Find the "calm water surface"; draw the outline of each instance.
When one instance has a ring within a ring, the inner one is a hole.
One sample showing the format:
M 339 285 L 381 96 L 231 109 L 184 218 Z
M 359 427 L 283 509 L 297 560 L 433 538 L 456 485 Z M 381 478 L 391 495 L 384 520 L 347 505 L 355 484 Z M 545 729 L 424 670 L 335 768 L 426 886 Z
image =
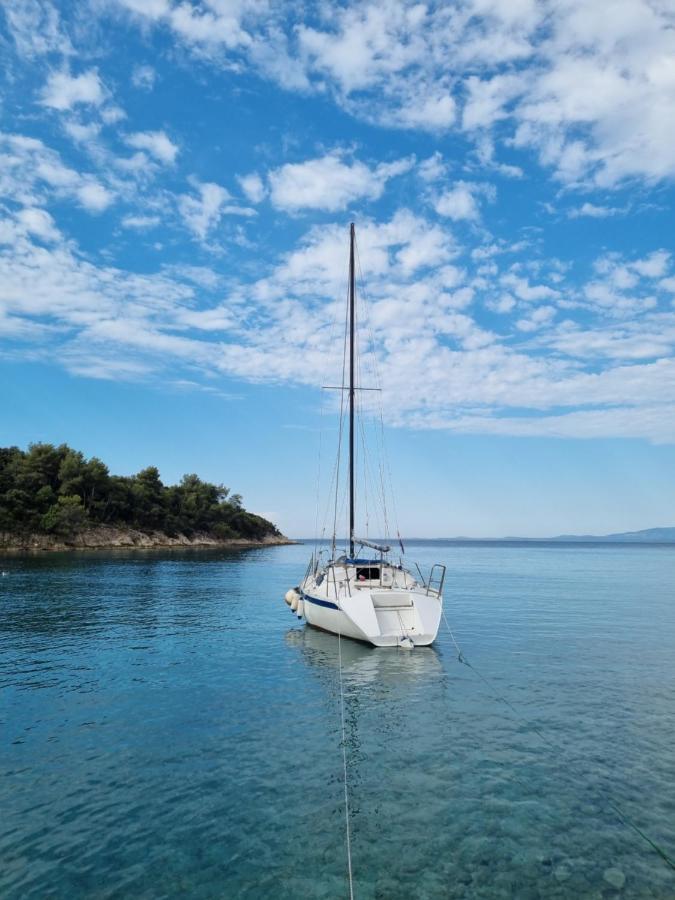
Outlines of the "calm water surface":
M 0 828 L 0 895 L 4 898 L 343 898 L 347 893 L 336 637 L 307 629 L 291 615 L 281 597 L 304 571 L 309 548 L 296 546 L 235 553 L 129 553 L 0 559 Z M 490 684 L 460 662 L 445 629 L 432 649 L 376 650 L 345 640 L 343 658 L 356 898 L 675 898 L 675 874 L 611 809 L 612 801 L 675 857 L 675 547 L 416 545 L 408 551 L 426 566 L 437 560 L 447 563 L 446 611 L 467 658 Z

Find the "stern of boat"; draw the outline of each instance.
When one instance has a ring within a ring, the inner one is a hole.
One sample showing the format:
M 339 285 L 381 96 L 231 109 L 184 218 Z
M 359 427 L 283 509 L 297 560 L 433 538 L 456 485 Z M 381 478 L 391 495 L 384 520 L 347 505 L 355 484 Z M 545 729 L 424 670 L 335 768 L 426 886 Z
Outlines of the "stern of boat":
M 370 640 L 376 646 L 396 646 L 405 645 L 409 642 L 415 646 L 428 646 L 435 640 L 439 628 L 442 609 L 442 600 L 438 595 L 417 591 L 371 591 L 371 601 L 378 628 L 378 634 L 372 634 Z
M 428 581 L 418 582 L 406 569 L 377 561 L 358 561 L 347 560 L 341 565 L 331 564 L 324 570 L 310 569 L 298 588 L 298 603 L 291 602 L 310 625 L 333 633 L 363 641 L 379 647 L 409 647 L 430 645 L 437 637 L 442 611 L 442 591 L 445 572 L 445 566 L 435 566 Z M 433 578 L 436 568 L 439 576 Z

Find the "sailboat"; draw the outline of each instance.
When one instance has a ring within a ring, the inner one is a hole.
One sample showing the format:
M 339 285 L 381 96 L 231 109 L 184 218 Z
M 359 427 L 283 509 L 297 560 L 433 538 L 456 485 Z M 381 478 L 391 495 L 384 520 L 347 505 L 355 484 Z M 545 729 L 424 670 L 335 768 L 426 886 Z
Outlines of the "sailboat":
M 348 397 L 349 441 L 348 479 L 349 521 L 345 552 L 338 555 L 335 534 L 329 558 L 324 559 L 322 553 L 313 552 L 304 576 L 298 585 L 287 592 L 284 598 L 293 612 L 312 626 L 334 634 L 365 642 L 377 647 L 400 647 L 405 649 L 432 644 L 437 635 L 442 614 L 445 565 L 436 563 L 426 579 L 417 566 L 417 577 L 402 563 L 402 555 L 397 562 L 391 557 L 391 545 L 357 537 L 355 533 L 356 510 L 355 471 L 355 396 L 361 388 L 355 384 L 356 356 L 355 225 L 350 226 L 349 258 L 348 331 L 349 352 L 348 383 L 339 387 Z

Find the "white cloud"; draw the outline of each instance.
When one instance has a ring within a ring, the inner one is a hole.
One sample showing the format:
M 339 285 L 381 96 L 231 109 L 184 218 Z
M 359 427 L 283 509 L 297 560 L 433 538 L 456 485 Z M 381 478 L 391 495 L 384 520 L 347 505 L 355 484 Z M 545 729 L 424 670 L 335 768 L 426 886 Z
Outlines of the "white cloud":
M 658 307 L 658 289 L 663 286 L 662 276 L 666 274 L 670 265 L 670 254 L 664 250 L 658 250 L 641 259 L 627 259 L 617 253 L 605 253 L 596 260 L 593 266 L 595 276 L 584 285 L 581 298 L 584 303 L 605 316 L 620 319 L 628 319 Z
M 556 314 L 555 308 L 550 306 L 539 306 L 524 318 L 520 319 L 516 322 L 516 326 L 520 331 L 529 332 L 537 330 L 550 323 Z
M 124 228 L 143 230 L 153 228 L 159 225 L 161 221 L 158 216 L 140 215 L 127 215 L 122 219 L 121 223 Z
M 422 161 L 418 166 L 418 173 L 422 180 L 431 183 L 439 180 L 444 177 L 447 171 L 448 167 L 444 162 L 441 153 L 437 151 L 431 156 Z
M 522 437 L 546 437 L 586 439 L 599 438 L 642 438 L 655 443 L 666 443 L 671 444 L 675 442 L 675 429 L 672 424 L 675 414 L 675 405 L 665 403 L 645 404 L 640 407 L 620 406 L 570 412 L 559 415 L 546 415 L 534 417 L 520 417 L 508 416 L 492 417 L 475 413 L 457 416 L 449 426 L 446 420 L 440 417 L 436 423 L 430 423 L 430 427 L 448 428 L 461 433 L 517 436 Z
M 14 0 L 4 5 L 4 13 L 10 33 L 20 54 L 25 57 L 30 58 L 50 53 L 56 53 L 66 56 L 73 54 L 73 49 L 69 39 L 62 30 L 58 10 L 54 5 L 36 0 Z
M 151 19 L 159 20 L 170 12 L 171 6 L 169 0 L 120 0 L 121 5 L 125 7 L 130 11 Z
M 346 94 L 394 78 L 396 74 L 417 63 L 425 48 L 419 30 L 426 18 L 424 7 L 407 7 L 399 3 L 385 2 L 380 4 L 364 3 L 357 6 L 339 8 L 331 18 L 336 27 L 331 31 L 322 31 L 301 24 L 298 29 L 301 50 L 319 71 L 332 77 Z
M 657 315 L 644 320 L 624 322 L 610 327 L 583 327 L 570 322 L 565 322 L 545 339 L 546 346 L 570 356 L 585 359 L 596 359 L 601 358 L 634 361 L 671 357 L 675 343 L 675 323 L 667 317 L 661 317 Z
M 220 219 L 222 208 L 231 197 L 228 191 L 220 185 L 213 183 L 196 183 L 198 196 L 184 195 L 179 199 L 179 209 L 187 226 L 194 232 L 197 237 L 203 240 L 209 231 Z
M 613 216 L 626 212 L 621 208 L 598 205 L 588 202 L 584 202 L 580 207 L 570 209 L 567 214 L 569 218 L 591 217 L 592 218 L 604 218 Z
M 178 146 L 171 141 L 164 131 L 148 131 L 146 132 L 139 132 L 126 135 L 124 139 L 126 144 L 135 149 L 147 151 L 160 162 L 167 164 L 171 164 L 174 162 L 179 150 Z
M 299 7 L 253 0 L 227 4 L 214 0 L 200 6 L 166 0 L 117 0 L 137 21 L 169 29 L 189 51 L 229 69 L 253 68 L 290 90 L 315 91 L 331 97 L 346 110 L 369 121 L 397 127 L 435 131 L 458 128 L 480 144 L 488 137 L 536 153 L 541 163 L 567 184 L 593 184 L 611 189 L 636 176 L 650 182 L 675 176 L 675 77 L 673 73 L 675 38 L 670 7 L 664 0 L 626 0 L 612 10 L 611 23 L 602 4 L 571 0 L 553 5 L 531 0 L 515 3 L 492 0 L 467 0 L 454 4 L 426 4 L 388 0 L 368 0 L 319 10 L 310 22 Z M 507 177 L 519 177 L 519 166 L 494 163 L 495 168 Z
M 383 122 L 390 121 L 401 126 L 431 131 L 442 131 L 447 130 L 454 124 L 456 117 L 456 102 L 450 93 L 442 92 L 429 96 L 426 90 L 422 90 L 418 93 L 414 94 L 408 103 L 402 106 L 389 115 L 382 116 Z
M 476 145 L 475 148 L 476 155 L 483 170 L 490 170 L 496 172 L 504 177 L 520 179 L 524 176 L 523 169 L 518 166 L 501 162 L 495 158 L 495 146 L 493 138 L 489 134 L 481 133 L 475 136 Z
M 500 280 L 502 285 L 506 287 L 521 300 L 529 302 L 544 300 L 552 300 L 560 297 L 560 292 L 546 285 L 531 285 L 528 279 L 513 272 L 510 272 L 503 275 Z
M 484 80 L 474 75 L 469 75 L 465 83 L 465 87 L 468 93 L 462 116 L 462 125 L 465 130 L 472 130 L 482 128 L 489 128 L 509 115 L 505 107 L 518 96 L 525 92 L 527 85 L 527 79 L 522 75 L 508 74 L 510 75 L 497 75 Z
M 194 179 L 193 183 L 198 195 L 181 195 L 178 200 L 179 210 L 187 227 L 202 241 L 206 239 L 209 233 L 218 223 L 223 215 L 254 216 L 256 211 L 227 202 L 232 199 L 231 194 L 222 186 L 211 182 L 201 183 Z
M 384 221 L 362 220 L 356 236 L 366 289 L 359 297 L 365 336 L 383 379 L 385 404 L 394 411 L 391 424 L 482 433 L 600 435 L 618 431 L 655 440 L 675 440 L 675 427 L 663 425 L 675 397 L 675 313 L 661 292 L 661 308 L 650 304 L 672 276 L 672 261 L 664 249 L 630 258 L 607 252 L 596 262 L 588 285 L 570 283 L 565 262 L 532 258 L 510 267 L 512 245 L 497 241 L 481 246 L 473 259 L 457 244 L 449 226 L 402 209 Z M 0 326 L 29 343 L 31 354 L 42 354 L 87 377 L 153 378 L 170 369 L 172 379 L 212 380 L 221 375 L 247 380 L 304 384 L 317 387 L 336 377 L 335 321 L 342 321 L 348 243 L 346 228 L 335 224 L 314 227 L 274 263 L 250 276 L 199 266 L 170 266 L 147 276 L 92 262 L 60 235 L 48 211 L 34 201 L 0 220 Z M 212 236 L 221 218 L 236 206 L 222 185 L 192 181 L 193 190 L 179 199 L 186 226 L 202 241 Z M 122 218 L 123 228 L 151 228 L 167 210 L 148 204 Z M 56 163 L 41 143 L 24 139 L 10 146 L 35 161 Z M 72 197 L 83 184 L 81 175 L 59 176 Z
M 90 144 L 97 139 L 101 131 L 101 125 L 97 122 L 92 122 L 85 124 L 73 121 L 64 122 L 64 129 L 75 142 L 87 145 Z
M 458 182 L 453 188 L 444 192 L 435 200 L 434 207 L 438 214 L 455 220 L 463 220 L 476 221 L 479 217 L 479 205 L 470 187 L 463 182 Z
M 103 122 L 108 125 L 112 125 L 126 118 L 126 113 L 120 106 L 114 105 L 103 107 L 100 112 L 100 116 Z
M 359 199 L 377 200 L 382 194 L 389 179 L 410 170 L 414 164 L 414 158 L 401 159 L 391 163 L 382 163 L 372 168 L 359 161 L 345 162 L 341 153 L 333 152 L 323 157 L 296 164 L 287 164 L 268 173 L 271 202 L 279 208 L 291 211 L 303 209 L 320 209 L 332 212 L 346 208 L 352 202 Z
M 60 239 L 61 236 L 59 231 L 56 227 L 52 217 L 46 210 L 33 207 L 28 207 L 21 210 L 17 213 L 17 219 L 26 230 L 29 233 L 43 240 L 50 242 Z
M 148 91 L 152 90 L 157 79 L 157 72 L 151 65 L 137 65 L 132 69 L 131 82 L 133 86 L 141 90 Z
M 506 314 L 512 311 L 516 305 L 516 301 L 509 293 L 505 293 L 496 298 L 491 298 L 486 301 L 486 304 L 489 309 L 500 314 Z
M 646 258 L 632 262 L 631 266 L 638 274 L 651 278 L 657 278 L 663 276 L 667 270 L 670 259 L 670 253 L 664 250 L 660 250 L 652 253 Z
M 107 188 L 95 181 L 89 181 L 77 189 L 76 193 L 82 206 L 88 211 L 94 213 L 104 212 L 113 201 L 113 196 Z
M 674 125 L 670 115 L 675 89 L 671 63 L 675 42 L 666 11 L 640 0 L 631 0 L 617 9 L 610 26 L 599 7 L 578 3 L 563 7 L 555 18 L 551 41 L 547 43 L 539 77 L 532 80 L 529 89 L 514 113 L 520 125 L 516 134 L 517 144 L 537 147 L 542 163 L 554 166 L 559 179 L 568 182 L 589 181 L 605 187 L 614 187 L 627 177 L 638 176 L 652 180 L 667 177 L 675 172 Z
M 50 75 L 41 96 L 41 104 L 62 111 L 68 110 L 79 104 L 85 104 L 100 105 L 105 98 L 103 87 L 97 72 L 94 68 L 77 76 L 70 76 L 67 71 L 54 72 Z
M 52 199 L 70 199 L 92 212 L 100 212 L 111 204 L 115 190 L 104 185 L 90 173 L 81 173 L 63 164 L 59 154 L 39 140 L 25 136 L 0 133 L 0 194 L 24 206 L 42 206 Z
M 263 200 L 267 192 L 261 177 L 258 173 L 254 172 L 243 176 L 237 176 L 237 179 L 245 195 L 250 202 L 258 204 Z
M 469 221 L 478 221 L 480 217 L 480 197 L 486 197 L 493 201 L 496 195 L 494 187 L 490 185 L 479 184 L 459 180 L 451 188 L 446 190 L 434 200 L 434 208 L 438 214 L 456 221 L 464 220 Z

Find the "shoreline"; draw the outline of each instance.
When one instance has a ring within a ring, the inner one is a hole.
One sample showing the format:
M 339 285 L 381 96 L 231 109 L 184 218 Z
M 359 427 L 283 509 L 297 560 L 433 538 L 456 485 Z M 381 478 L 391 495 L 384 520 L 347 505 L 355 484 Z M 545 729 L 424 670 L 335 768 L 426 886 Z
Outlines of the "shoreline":
M 163 550 L 206 549 L 250 549 L 258 547 L 291 545 L 299 543 L 282 535 L 269 535 L 259 540 L 243 538 L 218 538 L 206 533 L 195 533 L 191 538 L 183 534 L 171 536 L 159 531 L 146 532 L 135 529 L 122 529 L 111 526 L 100 526 L 84 531 L 67 539 L 48 534 L 33 533 L 22 536 L 0 533 L 0 554 L 41 553 L 98 550 L 146 550 L 159 549 Z

